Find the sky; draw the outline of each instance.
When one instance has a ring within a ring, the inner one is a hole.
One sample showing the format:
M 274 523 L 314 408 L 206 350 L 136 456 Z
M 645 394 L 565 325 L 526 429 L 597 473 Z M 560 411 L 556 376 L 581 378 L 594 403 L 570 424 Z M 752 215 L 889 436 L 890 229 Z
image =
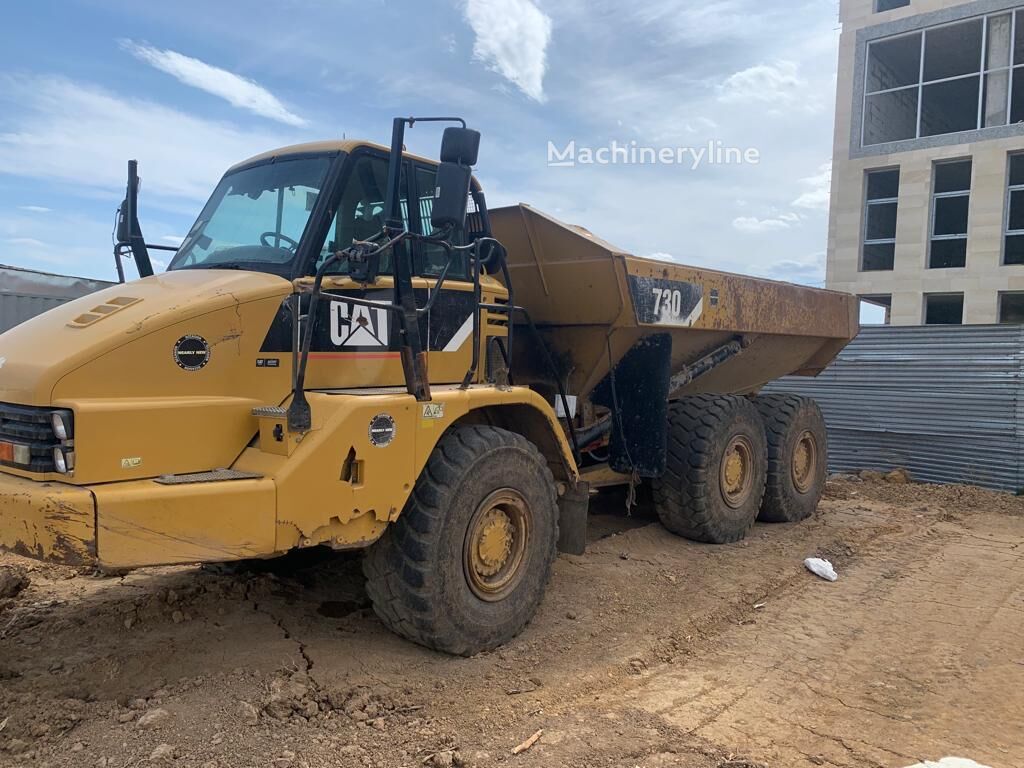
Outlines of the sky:
M 613 0 L 442 0 L 399 3 L 389 0 L 176 1 L 172 3 L 111 0 L 40 0 L 8 6 L 0 33 L 0 263 L 96 278 L 114 279 L 111 239 L 115 209 L 123 196 L 127 159 L 138 159 L 142 181 L 140 220 L 149 243 L 178 244 L 226 168 L 247 157 L 277 146 L 345 136 L 387 143 L 394 115 L 460 115 L 483 135 L 477 173 L 492 207 L 524 201 L 638 255 L 823 286 L 838 34 L 838 0 L 648 0 L 640 5 Z M 711 146 L 756 151 L 757 163 L 682 163 L 549 165 L 549 145 L 561 152 L 572 142 L 579 151 L 617 145 L 677 150 Z M 409 150 L 436 158 L 440 129 L 421 123 L 406 135 Z

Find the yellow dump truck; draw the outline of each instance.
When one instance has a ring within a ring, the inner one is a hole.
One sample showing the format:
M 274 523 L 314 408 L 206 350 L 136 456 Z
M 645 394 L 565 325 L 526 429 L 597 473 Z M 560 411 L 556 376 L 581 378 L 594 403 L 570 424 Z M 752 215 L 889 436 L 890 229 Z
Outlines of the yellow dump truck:
M 858 331 L 852 296 L 638 258 L 523 205 L 490 211 L 473 175 L 480 135 L 460 121 L 444 130 L 439 162 L 405 153 L 404 131 L 419 120 L 399 118 L 393 124 L 391 148 L 356 140 L 288 146 L 229 168 L 163 274 L 154 274 L 137 217 L 138 176 L 133 162 L 118 224 L 117 264 L 131 256 L 141 277 L 63 305 L 0 335 L 0 546 L 28 557 L 111 569 L 271 557 L 299 548 L 365 549 L 366 588 L 383 623 L 408 639 L 447 652 L 472 655 L 513 638 L 532 617 L 545 589 L 557 551 L 582 552 L 590 493 L 608 485 L 650 486 L 659 516 L 670 530 L 699 541 L 723 543 L 741 539 L 756 520 L 793 521 L 809 516 L 819 501 L 826 465 L 826 435 L 815 403 L 795 397 L 757 397 L 762 384 L 787 373 L 818 373 Z

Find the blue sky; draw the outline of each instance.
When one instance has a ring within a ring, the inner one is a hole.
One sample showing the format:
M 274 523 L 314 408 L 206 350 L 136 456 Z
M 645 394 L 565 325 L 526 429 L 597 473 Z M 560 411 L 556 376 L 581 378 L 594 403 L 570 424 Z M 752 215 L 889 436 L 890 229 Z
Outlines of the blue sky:
M 641 255 L 813 284 L 823 284 L 838 29 L 837 0 L 653 0 L 637 6 L 614 0 L 444 0 L 433 2 L 306 0 L 147 3 L 116 0 L 40 0 L 8 6 L 0 33 L 0 263 L 112 279 L 110 233 L 129 158 L 139 159 L 143 184 L 140 218 L 148 241 L 170 245 L 186 232 L 223 170 L 243 158 L 275 146 L 345 135 L 387 141 L 393 115 L 458 114 L 484 133 L 478 172 L 492 206 L 524 201 Z M 710 142 L 759 150 L 757 165 L 627 165 L 548 167 L 548 141 L 561 148 L 574 139 L 578 147 L 636 143 L 652 147 L 701 147 Z M 409 149 L 435 157 L 440 137 L 434 128 L 417 126 L 408 136 Z

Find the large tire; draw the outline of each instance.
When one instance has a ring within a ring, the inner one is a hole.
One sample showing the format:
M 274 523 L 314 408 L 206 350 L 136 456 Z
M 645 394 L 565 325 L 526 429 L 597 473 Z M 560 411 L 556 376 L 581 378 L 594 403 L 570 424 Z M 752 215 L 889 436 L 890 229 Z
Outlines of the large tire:
M 700 395 L 685 398 L 671 405 L 669 414 L 667 467 L 664 475 L 652 482 L 656 510 L 664 526 L 673 533 L 697 541 L 716 544 L 730 543 L 743 539 L 756 520 L 764 491 L 767 468 L 765 428 L 756 408 L 748 399 L 736 396 Z
M 789 394 L 773 394 L 756 397 L 755 403 L 766 425 L 768 448 L 768 465 L 767 486 L 759 517 L 764 522 L 798 522 L 811 516 L 816 509 L 823 493 L 827 474 L 827 435 L 824 420 L 816 402 L 812 399 Z
M 389 526 L 382 538 L 370 548 L 364 560 L 367 590 L 377 616 L 395 633 L 431 649 L 466 656 L 493 649 L 515 637 L 534 616 L 548 582 L 556 554 L 558 519 L 555 482 L 549 467 L 535 446 L 520 435 L 491 426 L 463 425 L 450 428 L 438 442 L 399 519 Z

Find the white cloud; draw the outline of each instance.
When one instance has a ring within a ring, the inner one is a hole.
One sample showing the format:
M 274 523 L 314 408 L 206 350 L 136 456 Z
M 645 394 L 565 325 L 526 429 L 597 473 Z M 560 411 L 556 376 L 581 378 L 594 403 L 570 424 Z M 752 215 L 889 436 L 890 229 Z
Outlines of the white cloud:
M 733 228 L 741 232 L 754 233 L 760 233 L 785 230 L 789 228 L 799 221 L 798 216 L 794 219 L 792 214 L 784 214 L 777 217 L 762 219 L 754 217 L 737 217 L 732 222 Z
M 529 97 L 539 102 L 544 102 L 543 81 L 546 69 L 547 47 L 551 38 L 552 20 L 530 0 L 466 0 L 465 17 L 475 34 L 474 57 L 482 61 L 515 85 Z
M 184 236 L 172 235 L 165 235 L 160 238 L 162 241 L 175 246 L 180 246 L 184 239 Z
M 681 127 L 686 133 L 693 134 L 701 133 L 705 134 L 719 127 L 715 120 L 705 117 L 698 117 L 691 120 L 687 120 L 682 123 Z
M 52 211 L 52 209 L 48 207 L 41 206 L 35 205 L 22 205 L 16 207 L 20 210 L 32 213 L 48 213 Z
M 234 106 L 256 114 L 291 126 L 300 127 L 307 125 L 306 120 L 290 111 L 271 93 L 257 82 L 189 56 L 170 50 L 165 50 L 123 39 L 120 43 L 124 49 L 140 60 L 174 77 L 183 83 L 224 99 Z
M 830 201 L 831 167 L 831 162 L 821 165 L 818 173 L 800 180 L 808 189 L 792 202 L 792 206 L 813 210 L 828 210 Z
M 791 24 L 793 11 L 789 5 L 777 9 L 773 4 L 748 0 L 704 0 L 697 2 L 682 0 L 653 0 L 627 5 L 615 0 L 561 0 L 558 4 L 551 3 L 550 8 L 560 26 L 563 19 L 578 26 L 584 25 L 605 35 L 609 41 L 615 41 L 620 51 L 624 43 L 640 39 L 645 47 L 666 45 L 705 46 L 716 43 L 763 39 L 765 31 L 774 18 L 782 16 Z
M 114 200 L 123 195 L 127 159 L 139 159 L 145 207 L 160 199 L 166 205 L 174 203 L 167 198 L 179 198 L 176 209 L 191 216 L 198 210 L 192 202 L 184 206 L 180 200 L 205 202 L 225 168 L 252 155 L 295 140 L 267 133 L 242 131 L 229 124 L 206 120 L 146 100 L 126 99 L 92 85 L 55 77 L 0 77 L 0 173 L 59 181 L 84 189 L 103 190 Z
M 46 247 L 46 243 L 35 238 L 23 237 L 15 237 L 11 238 L 7 238 L 5 242 L 11 245 L 20 246 L 26 246 L 36 248 L 41 248 Z
M 791 103 L 798 99 L 806 97 L 806 83 L 798 74 L 797 65 L 790 61 L 780 61 L 773 64 L 760 64 L 735 73 L 726 78 L 719 87 L 719 100 L 728 103 L 766 102 L 775 104 L 780 103 Z
M 805 259 L 785 259 L 769 263 L 762 268 L 758 270 L 759 274 L 772 279 L 781 280 L 819 287 L 824 287 L 826 258 L 824 252 L 819 252 Z

